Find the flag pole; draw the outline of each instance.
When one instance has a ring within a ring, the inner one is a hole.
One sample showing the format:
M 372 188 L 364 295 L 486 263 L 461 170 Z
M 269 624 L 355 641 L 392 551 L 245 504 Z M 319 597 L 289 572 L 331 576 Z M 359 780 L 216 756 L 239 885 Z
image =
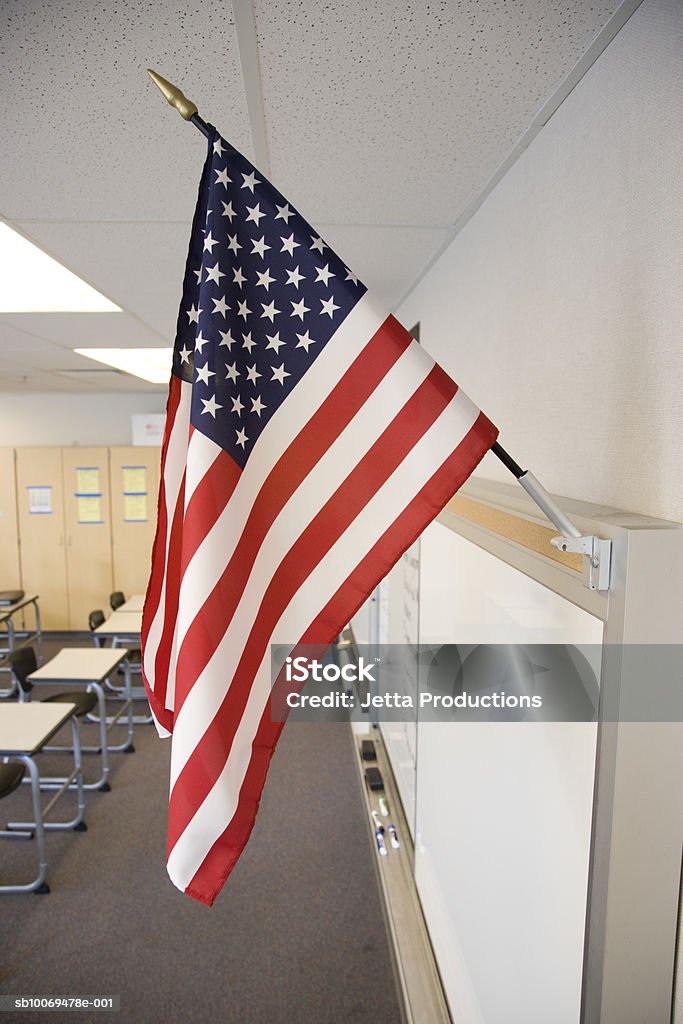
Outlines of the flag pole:
M 589 586 L 593 589 L 606 589 L 605 580 L 609 578 L 609 550 L 605 547 L 609 542 L 585 537 L 531 472 L 523 469 L 499 443 L 495 442 L 490 450 L 517 480 L 521 486 L 563 536 L 551 540 L 554 546 L 563 551 L 576 551 L 589 556 Z M 208 138 L 213 128 L 199 116 L 197 105 L 186 98 L 181 90 L 151 69 L 147 69 L 149 76 L 165 97 L 168 103 L 176 109 L 185 120 L 190 122 Z M 600 569 L 599 582 L 595 583 L 598 569 Z

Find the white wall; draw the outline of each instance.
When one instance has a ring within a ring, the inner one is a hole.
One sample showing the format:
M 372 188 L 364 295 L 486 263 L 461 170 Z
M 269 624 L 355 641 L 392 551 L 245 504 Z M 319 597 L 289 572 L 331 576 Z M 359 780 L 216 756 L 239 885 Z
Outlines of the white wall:
M 0 394 L 0 436 L 3 446 L 55 445 L 60 446 L 79 445 L 127 445 L 132 443 L 132 413 L 156 413 L 165 411 L 166 394 L 157 392 L 130 394 L 123 393 L 85 394 L 58 393 L 12 394 Z
M 555 493 L 678 521 L 683 520 L 683 131 L 683 4 L 678 0 L 646 0 L 396 314 L 407 327 L 421 320 L 423 343 L 499 426 L 501 443 Z M 510 479 L 490 454 L 479 469 L 482 477 Z

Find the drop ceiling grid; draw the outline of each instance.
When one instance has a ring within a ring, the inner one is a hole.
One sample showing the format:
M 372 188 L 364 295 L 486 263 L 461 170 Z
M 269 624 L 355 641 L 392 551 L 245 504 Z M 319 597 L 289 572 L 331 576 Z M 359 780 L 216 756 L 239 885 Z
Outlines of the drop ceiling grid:
M 150 65 L 178 84 L 201 105 L 204 115 L 222 126 L 238 146 L 249 152 L 251 141 L 230 5 L 214 1 L 190 6 L 171 0 L 142 4 L 129 0 L 108 0 L 107 5 L 88 1 L 64 3 L 60 0 L 23 0 L 16 4 L 4 4 L 0 19 L 0 90 L 3 100 L 0 122 L 3 141 L 2 172 L 2 214 L 12 220 L 131 220 L 138 221 L 191 219 L 204 146 L 164 103 L 145 71 Z
M 541 106 L 589 46 L 619 4 L 618 0 L 478 0 L 368 4 L 361 0 L 331 0 L 323 6 L 280 0 L 254 0 L 266 123 L 273 179 L 314 223 L 450 226 L 507 156 Z

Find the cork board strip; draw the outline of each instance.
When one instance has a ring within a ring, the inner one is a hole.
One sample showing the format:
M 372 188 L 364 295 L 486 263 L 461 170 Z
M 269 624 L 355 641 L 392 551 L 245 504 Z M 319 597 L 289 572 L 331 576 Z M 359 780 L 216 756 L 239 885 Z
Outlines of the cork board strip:
M 550 543 L 551 538 L 558 535 L 557 529 L 545 527 L 510 513 L 505 512 L 471 500 L 456 494 L 447 505 L 446 509 L 456 515 L 517 543 L 526 548 L 563 565 L 580 574 L 582 573 L 582 554 L 559 552 Z

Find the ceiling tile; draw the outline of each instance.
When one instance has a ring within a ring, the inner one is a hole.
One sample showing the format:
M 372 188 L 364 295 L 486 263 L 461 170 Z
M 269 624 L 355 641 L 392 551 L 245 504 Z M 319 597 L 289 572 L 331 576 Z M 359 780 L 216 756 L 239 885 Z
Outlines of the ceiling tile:
M 363 0 L 329 0 L 323 6 L 279 0 L 254 0 L 271 168 L 277 186 L 315 226 L 321 221 L 449 226 L 504 161 L 537 112 L 619 6 L 621 0 L 539 0 L 513 3 L 502 0 L 414 0 L 404 4 L 371 5 Z
M 178 86 L 197 103 L 204 117 L 217 123 L 239 148 L 250 151 L 250 135 L 230 4 L 216 1 L 188 5 L 174 0 L 143 4 L 125 0 L 67 3 L 56 0 L 25 0 L 3 5 L 0 14 L 0 74 L 3 196 L 2 213 L 11 219 L 94 219 L 173 220 L 191 218 L 206 141 L 170 108 L 145 72 L 149 65 Z

